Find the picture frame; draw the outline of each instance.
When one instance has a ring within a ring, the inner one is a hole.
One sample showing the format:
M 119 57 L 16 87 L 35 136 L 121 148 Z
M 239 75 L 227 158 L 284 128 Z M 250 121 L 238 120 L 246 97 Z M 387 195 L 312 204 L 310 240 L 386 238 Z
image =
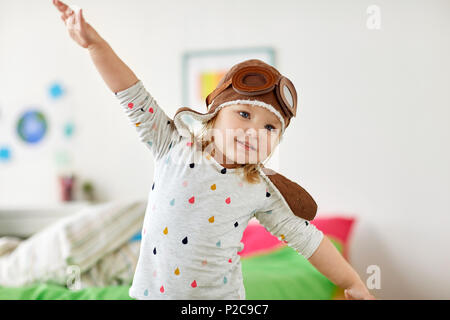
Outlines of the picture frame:
M 210 50 L 188 51 L 183 54 L 182 61 L 182 105 L 203 113 L 207 112 L 206 100 L 207 95 L 213 91 L 222 77 L 233 65 L 249 59 L 259 59 L 275 67 L 275 50 L 271 47 L 252 47 L 248 48 L 223 49 L 215 50 Z

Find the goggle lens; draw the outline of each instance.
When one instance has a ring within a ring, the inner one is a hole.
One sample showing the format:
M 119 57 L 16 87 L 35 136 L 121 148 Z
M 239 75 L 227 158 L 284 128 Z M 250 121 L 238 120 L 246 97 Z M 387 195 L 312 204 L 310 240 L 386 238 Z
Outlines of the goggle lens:
M 233 89 L 237 92 L 241 94 L 253 96 L 254 95 L 259 95 L 273 90 L 276 80 L 273 74 L 265 69 L 253 66 L 248 66 L 250 67 L 245 67 L 239 70 L 233 75 L 232 79 L 232 83 Z
M 283 85 L 283 93 L 287 103 L 290 108 L 293 108 L 294 106 L 294 100 L 290 90 L 286 85 Z

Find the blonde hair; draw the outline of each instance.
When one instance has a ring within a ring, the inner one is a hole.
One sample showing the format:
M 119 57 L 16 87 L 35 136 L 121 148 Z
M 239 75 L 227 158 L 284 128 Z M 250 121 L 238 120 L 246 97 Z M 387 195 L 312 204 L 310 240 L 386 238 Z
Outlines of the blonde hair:
M 201 145 L 201 149 L 202 153 L 205 152 L 206 148 L 212 143 L 213 137 L 211 138 L 209 134 L 212 130 L 216 121 L 218 113 L 202 125 L 198 135 L 196 135 L 192 132 L 190 132 L 191 136 L 191 141 L 200 141 Z M 251 184 L 255 184 L 259 183 L 261 178 L 259 171 L 261 165 L 260 161 L 259 163 L 254 163 L 242 164 L 236 168 L 236 174 L 242 174 L 244 181 L 245 181 Z M 273 155 L 273 149 L 271 153 L 265 160 L 266 161 Z M 211 155 L 214 156 L 215 150 L 214 147 L 211 152 Z

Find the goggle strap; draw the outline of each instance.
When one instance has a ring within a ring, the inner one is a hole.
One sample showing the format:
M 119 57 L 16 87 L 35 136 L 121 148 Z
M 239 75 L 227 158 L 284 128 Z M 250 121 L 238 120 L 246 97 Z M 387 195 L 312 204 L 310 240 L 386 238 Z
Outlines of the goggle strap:
M 290 81 L 281 81 L 282 78 L 288 79 L 284 77 L 280 77 L 276 83 L 276 94 L 284 114 L 288 117 L 295 117 L 296 113 L 297 103 L 296 104 L 297 95 L 295 89 Z M 207 108 L 215 98 L 232 84 L 232 77 L 228 81 L 224 82 L 221 86 L 217 88 L 206 97 Z M 282 84 L 287 85 L 293 96 L 294 102 L 293 111 L 284 103 L 281 90 L 283 91 Z M 249 96 L 253 95 L 250 93 L 240 93 Z M 266 91 L 268 92 L 274 89 L 273 88 L 269 88 L 271 89 Z M 261 92 L 256 95 L 262 94 Z

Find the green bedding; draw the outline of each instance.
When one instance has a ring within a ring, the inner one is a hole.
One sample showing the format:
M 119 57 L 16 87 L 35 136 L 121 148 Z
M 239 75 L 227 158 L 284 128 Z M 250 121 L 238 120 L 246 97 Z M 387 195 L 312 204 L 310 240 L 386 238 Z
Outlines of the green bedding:
M 270 253 L 252 257 L 242 260 L 242 269 L 247 300 L 310 300 L 331 300 L 336 292 L 337 287 L 314 267 L 302 256 L 290 247 L 285 246 Z M 342 252 L 342 247 L 339 242 L 329 237 L 339 251 Z
M 129 286 L 92 287 L 86 288 L 81 290 L 75 291 L 70 290 L 63 286 L 54 284 L 44 283 L 46 284 L 36 284 L 24 287 L 12 288 L 0 287 L 0 299 L 5 300 L 132 300 L 128 295 L 128 290 Z
M 251 300 L 260 299 L 264 300 L 269 299 L 297 299 L 327 300 L 332 299 L 337 287 L 314 268 L 306 259 L 290 247 L 285 246 L 266 253 L 255 256 L 242 258 L 242 270 L 246 292 L 246 299 Z M 63 286 L 48 283 L 15 288 L 0 287 L 0 299 L 5 300 L 132 300 L 128 294 L 129 285 L 104 287 L 91 287 L 76 291 L 72 291 Z M 338 241 L 329 237 L 339 251 L 342 252 L 342 244 Z

